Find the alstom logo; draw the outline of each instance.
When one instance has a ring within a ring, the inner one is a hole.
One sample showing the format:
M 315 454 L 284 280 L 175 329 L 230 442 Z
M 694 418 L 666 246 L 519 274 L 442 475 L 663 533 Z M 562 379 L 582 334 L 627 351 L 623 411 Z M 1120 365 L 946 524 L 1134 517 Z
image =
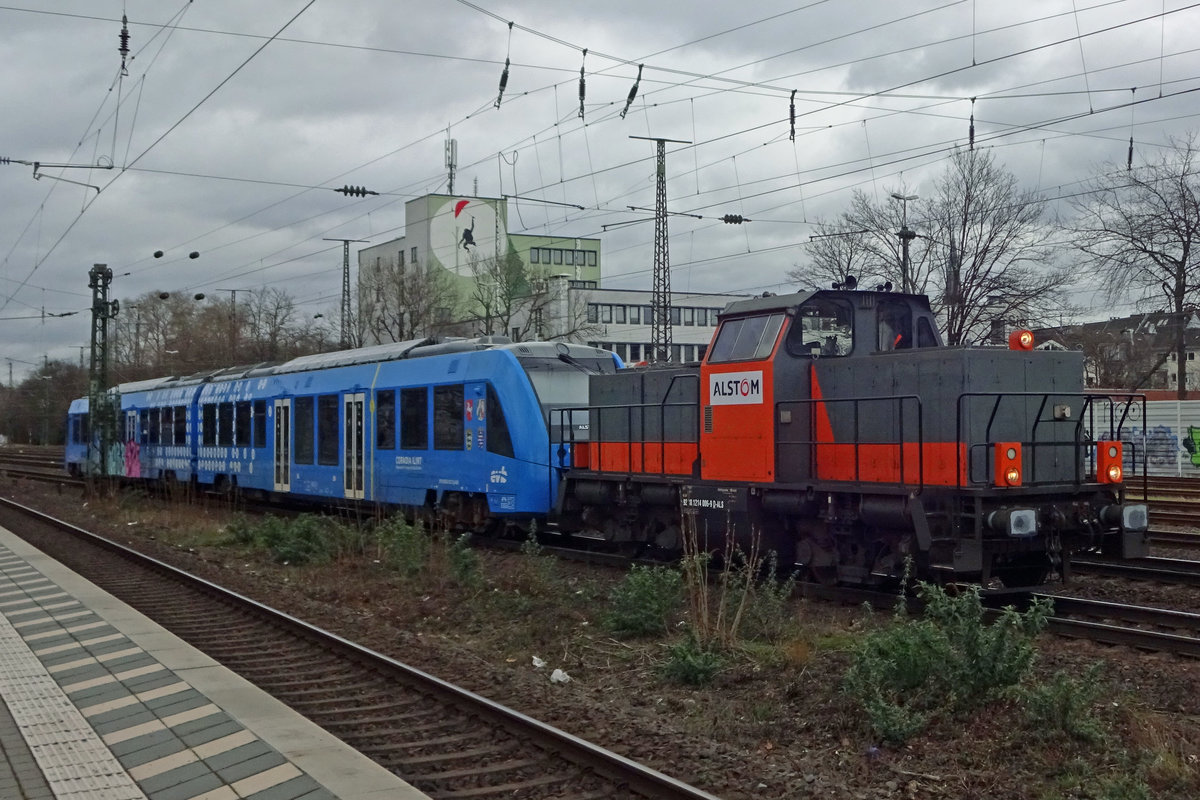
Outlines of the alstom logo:
M 710 374 L 709 402 L 712 405 L 759 404 L 763 403 L 763 376 L 761 371 L 747 372 Z

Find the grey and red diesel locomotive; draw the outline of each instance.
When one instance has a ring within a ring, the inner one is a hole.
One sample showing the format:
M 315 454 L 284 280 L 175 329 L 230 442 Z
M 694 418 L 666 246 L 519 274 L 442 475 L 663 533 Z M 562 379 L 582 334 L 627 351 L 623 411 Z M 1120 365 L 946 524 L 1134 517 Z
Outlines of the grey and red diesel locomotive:
M 746 548 L 753 537 L 816 580 L 864 585 L 895 581 L 911 562 L 920 578 L 1030 586 L 1067 572 L 1071 553 L 1088 552 L 1134 557 L 1146 554 L 1147 507 L 1125 501 L 1124 473 L 1139 457 L 1123 424 L 1141 398 L 1084 392 L 1082 353 L 1033 350 L 1029 332 L 1014 333 L 1009 347 L 943 347 L 926 297 L 901 293 L 836 289 L 748 299 L 727 305 L 702 363 L 625 368 L 604 350 L 560 343 L 510 343 L 498 340 L 418 341 L 118 387 L 124 438 L 109 456 L 110 471 L 132 478 L 179 481 L 264 494 L 393 505 L 439 518 L 447 525 L 489 532 L 524 530 L 532 519 L 550 523 L 548 529 L 633 549 L 680 550 L 687 530 L 718 550 L 729 536 Z M 72 404 L 70 469 L 93 470 L 98 456 L 86 424 L 86 399 Z

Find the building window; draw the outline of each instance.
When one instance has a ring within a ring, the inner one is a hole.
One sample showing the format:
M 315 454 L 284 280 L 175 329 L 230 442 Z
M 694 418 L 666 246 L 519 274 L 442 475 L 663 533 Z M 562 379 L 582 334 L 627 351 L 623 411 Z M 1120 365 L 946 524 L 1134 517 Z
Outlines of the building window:
M 681 360 L 681 345 L 673 344 L 671 346 L 671 355 L 670 360 L 674 363 L 678 364 Z
M 618 324 L 626 324 L 626 307 L 623 305 L 616 305 L 614 308 L 614 322 Z
M 418 247 L 412 247 L 410 253 L 411 259 L 411 263 L 415 265 L 418 259 Z
M 641 306 L 630 306 L 628 310 L 628 319 L 630 324 L 641 324 Z
M 574 251 L 566 250 L 564 253 L 565 260 L 565 264 L 571 266 L 575 264 L 574 255 Z
M 720 309 L 713 309 L 709 308 L 709 325 L 712 327 L 716 327 L 719 321 L 718 316 Z
M 607 304 L 600 306 L 600 322 L 603 324 L 608 324 L 612 323 L 612 306 Z
M 587 266 L 596 266 L 597 262 L 597 253 L 594 251 L 587 251 Z
M 529 252 L 529 259 L 531 264 L 539 264 L 539 248 L 531 248 Z
M 695 311 L 696 317 L 695 324 L 698 326 L 708 326 L 708 310 L 705 308 L 697 308 Z
M 575 264 L 581 266 L 585 265 L 585 252 L 581 250 L 577 250 L 575 253 Z
M 563 251 L 556 248 L 553 252 L 553 263 L 560 266 L 563 262 Z
M 681 324 L 681 307 L 672 306 L 670 309 L 670 321 L 673 326 L 677 326 Z
M 550 264 L 552 259 L 551 250 L 548 248 L 540 248 L 541 258 L 541 263 L 546 264 Z
M 587 322 L 594 324 L 599 322 L 599 309 L 597 304 L 593 303 L 589 303 L 587 306 Z
M 695 326 L 695 309 L 690 307 L 686 307 L 682 309 L 682 320 L 684 326 Z
M 398 250 L 398 266 L 401 267 L 405 266 L 405 252 L 402 250 Z

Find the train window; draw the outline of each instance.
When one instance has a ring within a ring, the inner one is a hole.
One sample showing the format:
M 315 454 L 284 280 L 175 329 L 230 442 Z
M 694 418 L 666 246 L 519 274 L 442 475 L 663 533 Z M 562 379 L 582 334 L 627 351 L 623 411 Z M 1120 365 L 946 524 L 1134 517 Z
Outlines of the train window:
M 408 450 L 428 450 L 428 390 L 424 387 L 401 390 L 401 448 Z
M 434 450 L 464 450 L 464 386 L 460 385 L 440 386 L 434 388 Z
M 234 410 L 233 403 L 227 402 L 218 404 L 217 446 L 232 446 L 234 442 Z
M 236 403 L 235 410 L 235 444 L 239 447 L 245 447 L 250 446 L 251 442 L 252 409 L 250 401 L 241 401 Z
M 215 446 L 217 441 L 217 408 L 215 404 L 205 404 L 202 408 L 202 446 Z
M 501 456 L 514 457 L 514 452 L 511 437 L 505 416 L 497 394 L 493 387 L 489 383 L 486 394 L 486 445 L 488 451 Z
M 939 346 L 938 337 L 929 319 L 921 316 L 918 320 L 917 335 L 918 341 L 917 346 L 922 348 Z
M 89 421 L 89 414 L 81 414 L 79 418 L 80 426 L 80 442 L 89 442 L 90 438 Z
M 266 401 L 261 399 L 253 401 L 253 446 L 257 448 L 261 448 L 266 446 L 267 421 L 266 420 Z
M 174 418 L 173 422 L 174 432 L 174 444 L 183 445 L 187 443 L 187 419 L 185 406 L 178 406 L 174 408 Z
M 136 435 L 137 440 L 142 444 L 149 444 L 149 409 L 141 409 L 139 413 L 139 421 L 138 432 Z
M 711 355 L 709 359 L 710 363 L 719 362 L 763 359 L 770 355 L 783 322 L 784 316 L 781 312 L 773 314 L 734 319 L 726 322 L 721 326 Z
M 376 392 L 376 410 L 375 414 L 376 438 L 376 448 L 383 450 L 390 450 L 395 449 L 395 390 L 382 390 Z M 530 251 L 536 252 L 536 249 Z
M 297 464 L 312 464 L 314 460 L 314 397 L 309 396 L 295 398 L 294 405 L 293 434 L 293 461 Z
M 339 417 L 340 403 L 338 395 L 322 395 L 317 398 L 317 448 L 318 464 L 327 466 L 336 465 L 340 463 Z
M 853 311 L 849 304 L 832 298 L 816 297 L 802 305 L 787 335 L 786 346 L 790 355 L 803 357 L 808 356 L 833 357 L 849 355 L 853 348 Z
M 149 444 L 156 445 L 160 444 L 160 426 L 159 409 L 154 408 L 149 409 L 148 422 L 149 426 L 148 437 Z
M 174 445 L 173 436 L 174 431 L 173 422 L 173 407 L 165 407 L 160 410 L 161 419 L 159 430 L 159 440 L 162 445 Z
M 913 348 L 914 344 L 912 328 L 912 315 L 910 306 L 905 303 L 890 301 L 880 301 L 877 311 L 878 337 L 877 350 L 884 351 Z

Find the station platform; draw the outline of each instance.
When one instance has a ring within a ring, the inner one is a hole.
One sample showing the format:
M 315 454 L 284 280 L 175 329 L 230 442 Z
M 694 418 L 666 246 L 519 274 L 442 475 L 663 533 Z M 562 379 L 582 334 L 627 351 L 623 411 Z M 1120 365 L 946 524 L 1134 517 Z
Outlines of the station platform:
M 428 797 L 107 593 L 0 527 L 0 797 L 4 800 L 320 800 L 415 800 Z

